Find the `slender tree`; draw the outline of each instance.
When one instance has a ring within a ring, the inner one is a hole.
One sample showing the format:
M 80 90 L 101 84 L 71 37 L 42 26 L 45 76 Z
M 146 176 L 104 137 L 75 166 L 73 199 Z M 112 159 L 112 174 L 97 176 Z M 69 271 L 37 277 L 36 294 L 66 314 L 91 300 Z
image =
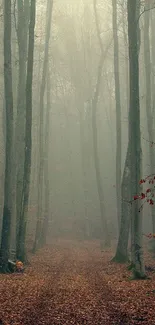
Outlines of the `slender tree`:
M 44 174 L 45 194 L 45 198 L 44 207 L 45 205 L 44 212 L 44 216 L 42 228 L 41 241 L 41 246 L 44 246 L 46 243 L 47 239 L 49 222 L 50 214 L 50 198 L 49 194 L 50 190 L 49 183 L 49 139 L 50 121 L 51 101 L 51 82 L 50 71 L 48 68 L 47 79 L 47 91 L 46 89 L 47 95 L 46 113 L 45 118 L 45 125 L 44 134 L 45 132 L 44 139 L 45 139 L 44 144 Z
M 80 141 L 81 153 L 82 177 L 83 183 L 84 201 L 84 205 L 85 225 L 85 237 L 88 238 L 89 238 L 90 234 L 90 227 L 88 210 L 89 198 L 88 186 L 88 182 L 87 178 L 88 178 L 87 172 L 88 166 L 89 153 L 90 133 L 88 137 L 88 132 L 90 121 L 90 102 L 89 104 L 89 108 L 87 109 L 86 110 L 86 117 L 84 117 L 84 112 L 81 111 L 81 109 L 79 109 L 80 132 Z M 88 111 L 89 109 L 89 113 Z
M 155 86 L 155 15 L 154 10 L 151 10 L 151 63 L 152 79 L 152 110 L 154 115 L 155 109 L 155 90 L 154 92 Z
M 130 91 L 129 118 L 129 141 L 131 153 L 130 159 L 131 181 L 131 199 L 135 195 L 140 192 L 140 187 L 139 182 L 141 174 L 141 145 L 140 122 L 140 114 L 139 91 L 139 57 L 140 41 L 139 18 L 139 12 L 140 4 L 139 0 L 128 0 L 127 6 L 128 12 L 128 28 L 129 50 L 129 69 Z M 132 252 L 133 278 L 145 278 L 145 273 L 143 260 L 142 247 L 142 216 L 140 212 L 140 204 L 139 200 L 135 200 L 132 204 L 132 219 L 131 232 L 132 248 Z
M 27 68 L 26 87 L 26 115 L 25 138 L 25 151 L 24 172 L 24 176 L 22 196 L 22 208 L 20 216 L 19 240 L 18 246 L 19 248 L 19 257 L 21 261 L 26 261 L 25 239 L 26 237 L 27 214 L 28 210 L 29 192 L 30 183 L 31 163 L 32 135 L 31 137 L 32 132 L 32 90 L 33 72 L 33 68 L 34 46 L 34 31 L 35 27 L 36 5 L 36 0 L 31 0 L 30 9 L 30 14 L 29 33 L 28 56 Z
M 153 104 L 150 97 L 154 97 L 153 92 L 154 94 L 154 91 L 151 86 L 151 60 L 150 39 L 150 4 L 146 3 L 145 7 L 144 20 L 144 34 L 143 32 L 144 38 L 144 57 L 145 77 L 146 98 L 146 108 L 147 122 L 149 138 L 150 143 L 155 140 L 154 139 L 154 123 Z M 150 145 L 149 149 L 150 161 L 150 172 L 152 175 L 155 171 L 155 155 L 154 151 Z M 154 234 L 155 232 L 155 207 L 151 205 L 152 219 L 152 229 Z
M 130 163 L 130 147 L 128 143 L 128 145 L 127 152 L 125 162 L 121 187 L 122 202 L 121 203 L 121 215 L 120 226 L 119 237 L 117 246 L 116 253 L 113 259 L 114 262 L 122 263 L 126 263 L 128 260 L 128 247 L 129 233 L 131 221 L 131 207 L 130 203 L 131 197 L 130 178 L 131 178 Z
M 129 68 L 128 51 L 128 45 L 127 28 L 126 24 L 127 18 L 126 20 L 127 14 L 126 1 L 122 0 L 122 21 L 123 37 L 124 42 L 125 56 L 125 70 L 126 86 L 126 96 L 127 110 L 128 112 L 129 100 Z
M 94 9 L 95 17 L 97 32 L 98 37 L 101 51 L 101 55 L 98 67 L 97 80 L 96 86 L 94 94 L 92 101 L 92 123 L 93 143 L 93 147 L 94 159 L 96 178 L 98 195 L 99 199 L 100 207 L 101 220 L 102 230 L 102 235 L 105 241 L 105 247 L 110 245 L 110 238 L 108 232 L 108 227 L 106 218 L 106 214 L 104 198 L 104 194 L 101 176 L 99 159 L 98 148 L 97 124 L 97 107 L 99 94 L 102 75 L 102 72 L 104 60 L 106 56 L 103 50 L 102 39 L 101 41 L 99 26 L 97 15 L 96 6 L 96 0 L 94 0 Z M 103 245 L 101 241 L 101 245 Z
M 29 1 L 17 0 L 18 17 L 17 34 L 18 44 L 19 66 L 18 86 L 17 105 L 17 114 L 15 130 L 15 174 L 16 180 L 15 178 L 16 184 L 16 251 L 17 259 L 19 259 L 20 253 L 19 231 L 21 219 L 20 216 L 22 208 L 22 191 L 23 187 L 24 165 L 24 160 L 25 132 L 25 105 L 26 99 L 25 95 L 26 77 L 27 52 L 28 31 L 29 15 Z
M 13 102 L 12 79 L 12 71 L 11 48 L 11 0 L 6 0 L 4 3 L 4 79 L 5 101 L 5 119 L 6 123 L 5 132 L 6 136 L 5 147 L 5 169 L 4 192 L 4 198 L 3 217 L 2 230 L 1 245 L 0 258 L 1 256 L 0 263 L 0 268 L 1 272 L 7 272 L 8 260 L 9 256 L 10 240 L 11 227 L 12 213 L 12 208 L 13 204 L 12 199 L 12 173 L 13 141 Z
M 112 18 L 113 26 L 113 30 L 114 50 L 114 70 L 115 90 L 116 111 L 116 187 L 117 207 L 117 212 L 118 224 L 120 227 L 121 206 L 121 156 L 122 158 L 121 151 L 121 108 L 120 91 L 120 87 L 119 66 L 119 46 L 118 42 L 117 23 L 117 2 L 116 0 L 112 0 L 113 13 Z
M 33 250 L 34 253 L 38 247 L 41 243 L 41 239 L 40 235 L 41 235 L 43 212 L 42 210 L 43 208 L 43 183 L 44 161 L 44 136 L 43 131 L 44 131 L 43 127 L 44 121 L 44 99 L 45 89 L 47 74 L 48 58 L 49 48 L 49 44 L 51 32 L 52 11 L 53 7 L 53 0 L 48 0 L 47 5 L 47 20 L 45 29 L 46 31 L 45 46 L 44 53 L 44 57 L 43 68 L 41 85 L 40 90 L 40 117 L 39 138 L 39 169 L 38 184 L 39 182 L 38 191 L 38 209 L 37 222 L 35 238 Z
M 121 213 L 120 226 L 118 242 L 115 257 L 114 255 L 113 261 L 120 263 L 125 263 L 127 262 L 129 258 L 128 253 L 128 245 L 130 228 L 131 220 L 131 206 L 129 202 L 130 202 L 131 196 L 131 186 L 130 179 L 131 175 L 130 166 L 130 148 L 129 143 L 128 143 L 123 174 L 121 185 Z M 128 52 L 128 42 L 126 28 L 126 2 L 123 0 L 121 5 L 122 9 L 122 23 L 123 33 L 125 52 L 125 67 L 126 89 L 126 97 L 127 111 L 128 113 L 129 97 L 129 83 Z

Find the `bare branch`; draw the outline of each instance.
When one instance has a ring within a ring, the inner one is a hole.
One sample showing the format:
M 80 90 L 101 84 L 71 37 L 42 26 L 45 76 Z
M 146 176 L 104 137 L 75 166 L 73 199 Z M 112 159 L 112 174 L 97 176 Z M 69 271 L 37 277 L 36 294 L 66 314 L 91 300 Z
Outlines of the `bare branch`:
M 140 14 L 137 20 L 137 25 L 141 17 L 145 12 L 155 9 L 155 4 L 153 7 L 149 8 L 144 8 L 144 9 Z

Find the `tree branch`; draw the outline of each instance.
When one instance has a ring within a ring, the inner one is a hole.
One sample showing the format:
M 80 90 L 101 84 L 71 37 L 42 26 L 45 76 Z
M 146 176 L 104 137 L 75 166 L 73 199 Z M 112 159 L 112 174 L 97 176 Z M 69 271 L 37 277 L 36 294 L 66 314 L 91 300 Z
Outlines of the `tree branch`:
M 140 14 L 137 20 L 137 25 L 141 17 L 145 12 L 155 9 L 155 4 L 154 7 L 148 8 L 146 9 L 145 7 L 144 9 Z

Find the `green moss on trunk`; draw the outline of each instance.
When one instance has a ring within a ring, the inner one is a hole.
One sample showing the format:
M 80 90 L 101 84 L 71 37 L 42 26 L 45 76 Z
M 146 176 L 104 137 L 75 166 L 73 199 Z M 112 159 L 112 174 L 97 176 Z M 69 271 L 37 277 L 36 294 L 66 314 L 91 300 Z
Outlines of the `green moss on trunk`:
M 120 252 L 116 252 L 116 255 L 112 258 L 112 262 L 123 264 L 128 263 L 129 262 L 129 258 L 128 255 L 124 255 Z

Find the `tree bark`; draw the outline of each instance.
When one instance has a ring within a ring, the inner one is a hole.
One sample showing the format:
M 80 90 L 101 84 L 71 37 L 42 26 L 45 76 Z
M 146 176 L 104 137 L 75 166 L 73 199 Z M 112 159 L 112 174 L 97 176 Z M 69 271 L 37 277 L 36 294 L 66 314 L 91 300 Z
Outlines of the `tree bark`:
M 128 143 L 128 145 L 126 157 L 124 169 L 122 182 L 121 187 L 122 200 L 121 207 L 121 218 L 119 236 L 116 252 L 116 253 L 113 259 L 114 262 L 122 263 L 126 263 L 128 260 L 128 244 L 129 234 L 131 219 L 131 208 L 130 201 L 131 197 L 130 180 L 131 176 L 130 167 L 130 148 Z
M 88 188 L 89 188 L 87 183 L 88 174 L 87 176 L 88 164 L 88 153 L 89 147 L 88 149 L 90 138 L 89 140 L 87 136 L 87 142 L 86 139 L 86 132 L 88 127 L 87 126 L 89 124 L 89 120 L 90 120 L 88 113 L 85 120 L 83 117 L 85 112 L 81 112 L 81 109 L 79 109 L 79 113 L 80 129 L 80 145 L 81 149 L 82 171 L 83 187 L 84 201 L 84 207 L 85 227 L 85 237 L 88 239 L 90 236 L 90 225 L 88 211 L 89 198 L 88 197 Z
M 47 5 L 47 9 L 46 13 L 47 13 L 46 34 L 45 44 L 44 55 L 43 69 L 41 85 L 40 90 L 40 117 L 39 138 L 39 169 L 38 184 L 39 182 L 38 191 L 38 208 L 37 221 L 35 237 L 33 252 L 34 252 L 38 249 L 40 244 L 41 244 L 41 239 L 40 234 L 41 236 L 42 222 L 42 217 L 43 210 L 42 212 L 43 204 L 43 182 L 44 160 L 44 136 L 43 132 L 44 112 L 44 97 L 46 82 L 47 72 L 48 60 L 49 44 L 51 31 L 52 11 L 53 5 L 53 1 L 49 0 L 48 0 Z
M 19 64 L 18 89 L 17 106 L 17 114 L 15 132 L 15 151 L 16 155 L 15 160 L 15 166 L 16 188 L 16 255 L 18 260 L 21 254 L 20 249 L 21 246 L 19 240 L 19 230 L 21 226 L 22 220 L 20 216 L 22 209 L 22 191 L 23 187 L 24 167 L 24 162 L 25 156 L 24 158 L 25 151 L 24 153 L 25 139 L 25 103 L 26 99 L 25 97 L 26 75 L 27 53 L 28 30 L 29 16 L 29 1 L 25 0 L 23 4 L 23 0 L 18 0 L 17 4 L 18 6 L 18 21 L 17 32 L 18 42 Z
M 114 70 L 115 90 L 116 111 L 116 187 L 117 207 L 117 213 L 118 225 L 120 228 L 121 203 L 121 162 L 122 164 L 121 157 L 121 108 L 120 91 L 120 87 L 119 66 L 119 47 L 118 43 L 117 24 L 117 2 L 116 0 L 112 0 L 113 13 L 112 17 L 113 27 L 114 50 Z
M 154 95 L 154 88 L 152 93 L 151 90 L 152 90 L 151 83 L 151 63 L 150 42 L 150 37 L 149 33 L 150 29 L 150 5 L 146 4 L 145 8 L 146 10 L 144 18 L 144 59 L 145 75 L 145 79 L 146 99 L 146 110 L 147 122 L 149 139 L 150 143 L 155 139 L 154 134 L 155 136 L 154 129 L 154 121 L 153 106 L 153 102 L 151 102 L 151 97 L 155 96 Z M 155 156 L 154 149 L 150 146 L 149 145 L 150 165 L 150 174 L 153 174 L 155 171 Z M 155 206 L 151 206 L 152 219 L 152 223 L 153 233 L 155 233 Z
M 151 46 L 152 44 L 151 49 L 152 49 L 151 54 L 151 63 L 152 63 L 151 67 L 152 73 L 152 110 L 154 115 L 155 111 L 155 19 L 154 10 L 151 10 L 151 15 L 152 13 L 151 18 Z M 154 123 L 155 125 L 155 120 Z
M 98 77 L 94 99 L 92 103 L 92 122 L 93 142 L 93 148 L 94 158 L 95 170 L 97 186 L 98 196 L 99 197 L 100 211 L 101 222 L 102 230 L 102 235 L 104 239 L 104 246 L 110 246 L 110 237 L 108 231 L 108 227 L 106 217 L 106 213 L 105 206 L 103 189 L 102 184 L 100 169 L 98 151 L 97 131 L 97 126 L 96 113 L 98 96 L 99 92 L 99 88 L 101 77 L 102 69 L 99 64 L 98 73 Z
M 44 157 L 44 173 L 45 193 L 45 205 L 44 214 L 45 212 L 42 228 L 41 243 L 41 247 L 42 247 L 46 244 L 47 240 L 48 230 L 50 213 L 49 204 L 50 206 L 49 197 L 49 189 L 50 191 L 49 184 L 49 135 L 50 121 L 51 101 L 51 86 L 50 71 L 48 71 L 47 76 L 47 99 L 46 110 L 45 127 L 45 131 L 44 129 L 45 135 L 45 139 L 44 146 L 45 144 Z
M 126 263 L 128 260 L 128 245 L 130 229 L 131 219 L 131 206 L 129 202 L 130 202 L 131 198 L 131 190 L 130 186 L 131 184 L 130 179 L 131 175 L 130 166 L 130 153 L 129 142 L 128 144 L 125 163 L 122 181 L 121 186 L 121 215 L 120 226 L 119 237 L 115 257 L 114 255 L 113 261 L 120 263 Z M 127 111 L 128 113 L 129 97 L 129 85 L 128 52 L 128 47 L 127 49 L 128 44 L 127 35 L 125 25 L 125 20 L 126 12 L 124 2 L 123 0 L 122 7 L 122 11 L 123 33 L 124 38 L 125 54 L 125 66 L 126 88 L 126 97 Z
M 0 263 L 0 272 L 8 272 L 8 263 L 10 243 L 11 226 L 12 216 L 12 209 L 13 205 L 12 198 L 12 165 L 13 149 L 12 151 L 13 145 L 13 102 L 12 79 L 12 70 L 11 47 L 11 0 L 6 0 L 4 3 L 4 79 L 5 101 L 6 127 L 5 130 L 6 130 L 5 153 L 5 169 L 4 192 L 4 204 L 3 211 L 2 234 L 1 240 Z
M 20 215 L 19 241 L 19 249 L 20 253 L 19 258 L 24 263 L 27 259 L 26 255 L 25 242 L 26 235 L 27 217 L 28 210 L 29 192 L 30 183 L 31 165 L 31 161 L 32 139 L 32 91 L 33 73 L 33 69 L 34 47 L 34 31 L 35 27 L 36 5 L 36 0 L 31 0 L 30 11 L 29 35 L 28 54 L 27 72 L 26 83 L 26 115 L 25 138 L 25 152 L 24 171 L 24 175 L 22 195 L 22 207 Z
M 124 0 L 123 0 L 122 7 L 122 19 L 123 35 L 124 40 L 125 56 L 125 70 L 126 86 L 126 96 L 127 110 L 128 112 L 129 100 L 129 68 L 128 51 L 128 41 L 127 37 L 126 22 L 126 3 L 124 3 Z
M 141 145 L 140 122 L 140 114 L 139 91 L 139 51 L 140 47 L 139 30 L 139 18 L 138 20 L 139 12 L 139 0 L 128 0 L 127 9 L 128 7 L 128 27 L 129 49 L 129 70 L 130 88 L 129 123 L 129 142 L 131 150 L 131 158 L 130 162 L 131 170 L 131 198 L 140 193 L 140 187 L 139 182 L 141 174 Z M 146 277 L 145 272 L 143 259 L 142 244 L 142 216 L 140 212 L 140 200 L 135 200 L 132 204 L 132 224 L 131 228 L 132 250 L 133 278 L 143 279 Z
M 96 25 L 97 30 L 97 34 L 99 41 L 101 51 L 101 55 L 98 67 L 97 79 L 96 86 L 94 94 L 92 101 L 92 125 L 93 145 L 93 149 L 94 161 L 96 178 L 98 195 L 100 207 L 101 226 L 102 228 L 102 235 L 104 239 L 104 245 L 102 241 L 101 242 L 101 246 L 105 246 L 110 246 L 110 239 L 106 217 L 105 203 L 104 200 L 104 194 L 101 176 L 99 158 L 98 151 L 98 147 L 97 126 L 97 107 L 99 94 L 102 75 L 102 72 L 104 60 L 109 47 L 108 46 L 104 54 L 103 48 L 102 41 L 100 37 L 99 23 L 98 23 L 96 7 L 96 0 L 94 0 L 94 9 Z

